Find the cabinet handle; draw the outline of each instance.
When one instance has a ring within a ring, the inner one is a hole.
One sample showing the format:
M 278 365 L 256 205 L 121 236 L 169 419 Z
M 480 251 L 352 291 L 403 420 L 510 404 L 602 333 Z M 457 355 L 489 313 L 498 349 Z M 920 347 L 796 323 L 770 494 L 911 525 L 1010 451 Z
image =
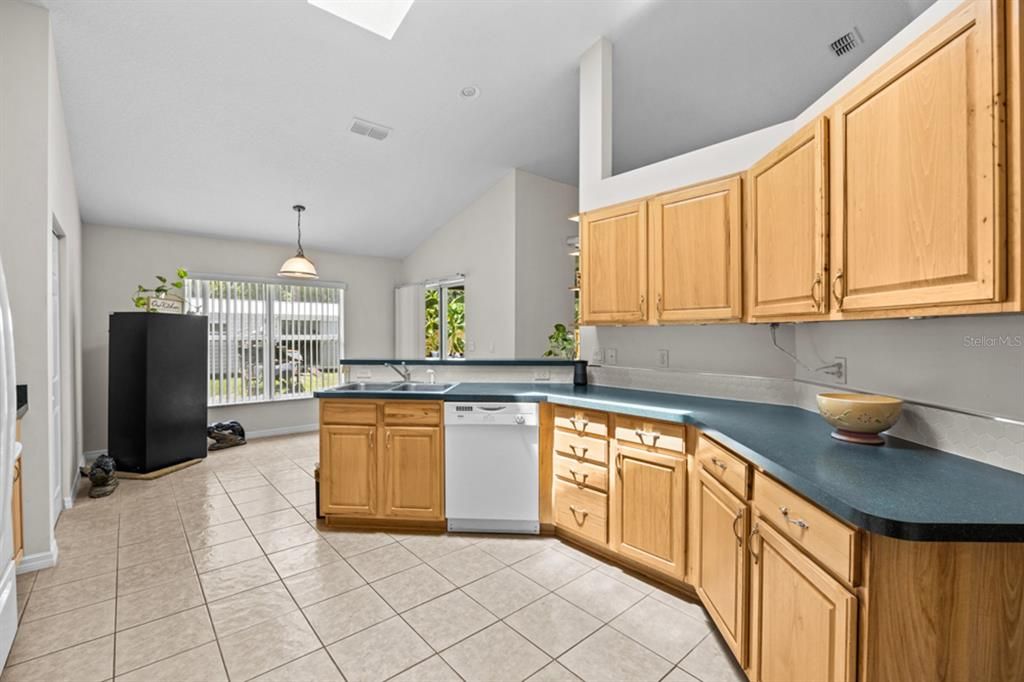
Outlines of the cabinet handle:
M 641 312 L 643 312 L 644 306 L 645 308 L 646 298 L 644 294 L 641 294 L 639 300 Z
M 817 273 L 812 283 L 811 292 L 811 296 L 815 312 L 821 310 L 821 299 L 818 293 L 818 289 L 822 282 L 822 277 L 821 273 Z
M 623 456 L 620 451 L 616 456 L 616 468 L 617 472 L 620 477 L 622 476 L 622 466 Z
M 842 269 L 839 269 L 832 282 L 831 289 L 837 304 L 837 311 L 842 311 L 843 297 L 842 287 L 840 286 L 838 293 L 836 287 L 840 282 L 844 275 Z
M 743 541 L 742 532 L 737 528 L 737 524 L 741 521 L 744 515 L 744 509 L 740 508 L 736 513 L 732 525 L 734 534 L 737 540 L 738 547 L 742 547 Z
M 385 445 L 386 449 L 390 449 L 391 445 L 392 435 L 390 431 L 386 431 L 385 434 Z
M 760 555 L 755 550 L 755 545 L 754 540 L 755 536 L 759 536 L 759 526 L 755 523 L 749 537 L 749 551 L 755 565 L 760 561 Z
M 582 489 L 585 484 L 589 474 L 587 473 L 581 473 L 581 479 L 577 479 L 577 472 L 570 468 L 569 470 L 572 477 L 577 486 Z
M 806 530 L 809 529 L 809 524 L 802 519 L 798 518 L 794 519 L 790 519 L 790 512 L 788 508 L 784 506 L 780 506 L 779 511 L 782 515 L 787 523 L 790 523 L 798 527 L 802 530 Z
M 371 450 L 375 448 L 375 430 L 371 430 L 369 433 L 369 447 Z
M 727 468 L 727 464 L 718 458 L 713 456 L 711 459 L 712 464 L 717 467 L 721 469 L 723 474 Z
M 575 433 L 580 436 L 584 435 L 589 424 L 588 420 L 584 419 L 579 422 L 582 426 L 578 426 L 576 418 L 570 418 L 569 421 Z
M 576 459 L 581 461 L 586 455 L 588 451 L 587 447 L 580 448 L 580 452 L 577 452 L 577 446 L 570 444 L 569 447 L 573 455 Z
M 659 293 L 656 298 L 656 309 L 659 316 L 663 311 L 663 300 L 662 295 L 663 294 Z
M 660 438 L 660 434 L 655 432 L 648 432 L 636 429 L 634 434 L 638 437 L 641 444 L 646 446 L 647 444 L 645 441 L 645 436 L 651 437 L 652 441 L 649 447 L 655 447 L 659 438 Z
M 589 513 L 588 511 L 584 510 L 577 510 L 575 506 L 571 505 L 570 504 L 569 508 L 573 515 L 578 525 L 582 525 L 585 521 Z M 582 518 L 582 520 L 578 520 L 577 517 L 578 513 Z

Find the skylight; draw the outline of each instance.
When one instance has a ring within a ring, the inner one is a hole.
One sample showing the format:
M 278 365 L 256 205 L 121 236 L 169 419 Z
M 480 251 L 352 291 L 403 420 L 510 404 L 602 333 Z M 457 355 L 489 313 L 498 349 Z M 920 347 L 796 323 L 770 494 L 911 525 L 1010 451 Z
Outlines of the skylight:
M 306 0 L 310 4 L 389 40 L 392 38 L 406 16 L 415 0 Z

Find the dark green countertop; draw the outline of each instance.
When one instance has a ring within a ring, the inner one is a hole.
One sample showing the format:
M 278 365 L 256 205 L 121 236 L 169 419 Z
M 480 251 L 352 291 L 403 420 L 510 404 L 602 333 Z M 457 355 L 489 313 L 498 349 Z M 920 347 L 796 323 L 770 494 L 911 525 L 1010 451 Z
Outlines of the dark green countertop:
M 400 394 L 384 392 L 316 392 L 317 398 L 412 399 L 477 402 L 494 401 L 542 402 L 600 410 L 693 425 L 836 516 L 870 532 L 906 540 L 931 541 L 1024 542 L 1024 475 L 893 437 L 880 447 L 843 443 L 830 437 L 831 427 L 817 414 L 796 407 L 608 387 L 542 383 L 461 383 L 445 394 Z

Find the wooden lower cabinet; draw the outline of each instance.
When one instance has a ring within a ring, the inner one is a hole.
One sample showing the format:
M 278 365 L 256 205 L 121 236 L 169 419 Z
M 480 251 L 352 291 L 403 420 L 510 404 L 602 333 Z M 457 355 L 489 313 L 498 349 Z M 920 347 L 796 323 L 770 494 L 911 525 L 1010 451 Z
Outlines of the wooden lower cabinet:
M 695 578 L 695 588 L 700 599 L 718 627 L 719 631 L 741 665 L 746 664 L 747 578 L 747 541 L 748 507 L 746 501 L 731 493 L 705 470 L 700 469 L 696 488 L 697 502 L 692 508 L 697 516 L 694 526 L 697 533 L 694 550 L 697 555 Z
M 619 554 L 661 572 L 681 579 L 685 571 L 685 520 L 686 462 L 685 458 L 619 445 L 615 461 L 615 479 L 612 506 L 614 511 L 613 546 Z
M 377 473 L 376 426 L 334 425 L 321 427 L 321 512 L 325 515 L 335 514 L 369 516 L 377 514 Z
M 20 456 L 15 460 L 12 496 L 12 519 L 13 541 L 13 560 L 17 563 L 22 559 L 24 552 L 23 513 L 22 486 L 22 460 Z
M 410 518 L 443 519 L 443 479 L 441 463 L 441 433 L 437 427 L 384 427 L 383 508 L 383 515 Z
M 762 520 L 757 519 L 750 537 L 750 655 L 748 673 L 752 682 L 853 682 L 856 670 L 857 598 L 788 540 L 777 533 Z
M 320 479 L 320 511 L 330 521 L 349 519 L 358 520 L 362 525 L 398 521 L 444 523 L 443 484 L 444 479 L 443 440 L 440 403 L 413 401 L 368 401 L 322 400 L 321 404 Z

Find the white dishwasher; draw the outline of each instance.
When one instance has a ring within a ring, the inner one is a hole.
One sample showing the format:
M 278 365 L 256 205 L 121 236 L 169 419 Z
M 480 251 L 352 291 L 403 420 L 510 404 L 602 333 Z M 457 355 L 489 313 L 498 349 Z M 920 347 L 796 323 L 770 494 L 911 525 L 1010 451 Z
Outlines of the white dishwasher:
M 539 533 L 539 510 L 538 407 L 536 403 L 449 402 L 445 404 L 445 506 L 449 531 L 472 532 Z

